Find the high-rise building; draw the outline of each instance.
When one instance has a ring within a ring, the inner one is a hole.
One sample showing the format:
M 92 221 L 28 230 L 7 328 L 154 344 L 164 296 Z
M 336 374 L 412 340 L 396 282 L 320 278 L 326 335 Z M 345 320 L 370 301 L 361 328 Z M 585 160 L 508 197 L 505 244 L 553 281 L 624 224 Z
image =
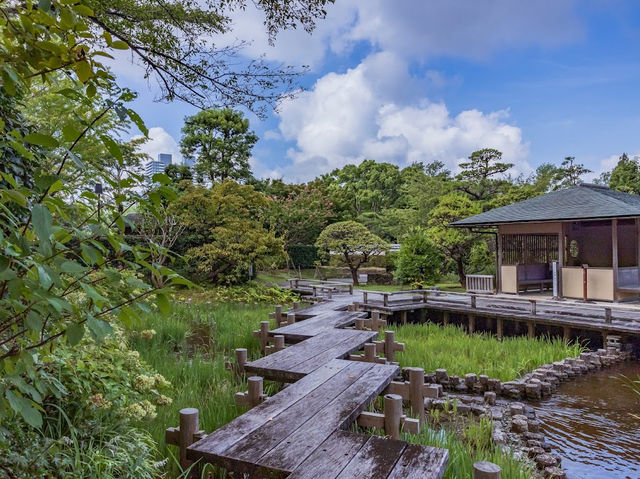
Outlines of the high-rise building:
M 165 153 L 159 153 L 157 160 L 153 160 L 148 163 L 145 168 L 145 178 L 150 182 L 154 174 L 160 173 L 164 173 L 166 167 L 172 163 L 172 155 Z

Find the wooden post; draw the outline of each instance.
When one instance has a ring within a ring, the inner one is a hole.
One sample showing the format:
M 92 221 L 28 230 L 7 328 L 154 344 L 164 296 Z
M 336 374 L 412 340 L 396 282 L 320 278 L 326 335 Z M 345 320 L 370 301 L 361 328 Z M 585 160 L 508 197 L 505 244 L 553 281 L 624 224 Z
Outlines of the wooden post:
M 588 269 L 586 264 L 582 264 L 583 276 L 583 301 L 586 302 L 588 301 Z M 615 290 L 614 292 L 614 297 L 615 295 Z
M 443 314 L 443 325 L 446 326 L 449 324 L 450 318 L 450 314 L 448 311 L 444 311 Z
M 384 425 L 385 433 L 393 439 L 399 440 L 401 436 L 400 433 L 400 429 L 402 413 L 402 398 L 400 395 L 392 394 L 388 394 L 384 396 Z
M 235 354 L 238 370 L 242 372 L 247 361 L 247 349 L 245 348 L 239 348 L 235 349 Z
M 605 322 L 607 323 L 611 323 L 612 321 L 611 309 L 610 307 L 606 307 L 604 308 L 605 312 Z
M 291 325 L 295 323 L 296 321 L 296 316 L 295 312 L 287 312 L 286 319 L 287 317 L 286 323 L 287 325 Z
M 535 323 L 531 322 L 529 322 L 527 323 L 528 331 L 528 338 L 534 338 L 535 336 Z
M 349 359 L 355 361 L 361 361 L 382 364 L 386 363 L 385 359 L 377 356 L 377 347 L 375 343 L 366 343 L 364 346 L 364 354 L 354 355 L 353 354 L 349 356 Z
M 422 297 L 423 303 L 427 303 L 428 301 L 428 291 L 426 290 L 425 289 L 422 293 Z
M 385 331 L 384 345 L 385 349 L 385 356 L 388 362 L 395 362 L 395 335 L 394 331 Z
M 260 346 L 262 354 L 264 354 L 266 350 L 266 347 L 269 341 L 269 329 L 270 325 L 269 321 L 261 321 L 260 326 L 260 330 L 254 331 L 252 335 L 260 340 Z
M 274 344 L 266 347 L 266 352 L 267 354 L 271 354 L 282 350 L 285 349 L 285 340 L 284 335 L 274 335 L 273 338 Z
M 293 303 L 293 309 L 294 311 L 299 309 L 300 305 L 300 303 L 296 301 L 296 302 Z
M 470 300 L 471 308 L 475 309 L 477 306 L 476 307 L 477 298 L 475 294 L 471 294 L 470 296 Z
M 405 369 L 409 371 L 409 397 L 412 416 L 417 417 L 422 424 L 425 418 L 424 397 L 424 369 L 416 367 L 409 367 Z
M 407 311 L 402 311 L 401 314 L 401 324 L 406 325 L 407 323 Z
M 468 318 L 468 332 L 469 334 L 473 334 L 475 330 L 475 316 L 473 315 L 469 315 Z
M 536 315 L 537 313 L 537 304 L 535 299 L 530 299 L 531 313 L 532 315 Z
M 368 302 L 368 293 L 367 291 L 363 291 L 362 293 L 363 297 L 363 303 L 366 305 Z
M 498 465 L 488 462 L 481 461 L 483 462 L 477 462 L 473 464 L 473 479 L 501 479 L 501 469 Z
M 612 258 L 613 280 L 613 293 L 614 301 L 618 301 L 619 297 L 618 292 L 618 269 L 619 265 L 618 254 L 618 219 L 612 219 Z
M 355 329 L 360 330 L 364 330 L 365 326 L 365 319 L 361 318 L 357 318 L 355 322 Z
M 389 295 L 388 293 L 383 293 L 383 304 L 385 307 L 389 305 L 388 299 Z
M 497 236 L 496 234 L 497 240 L 497 250 L 498 262 L 496 274 L 496 289 L 497 293 L 502 293 L 502 269 L 503 255 L 502 251 L 503 247 L 502 244 L 502 240 L 501 227 L 498 227 Z
M 192 408 L 185 408 L 180 410 L 180 424 L 178 432 L 178 444 L 180 452 L 180 464 L 183 469 L 187 469 L 193 462 L 186 458 L 186 451 L 187 447 L 194 443 L 194 434 L 199 430 L 199 414 L 198 409 Z
M 566 343 L 567 343 L 570 341 L 571 335 L 571 328 L 568 326 L 564 326 L 563 329 L 563 338 Z
M 352 295 L 353 295 L 353 284 L 349 284 L 349 294 Z
M 502 340 L 503 338 L 503 326 L 504 320 L 501 318 L 497 318 L 497 336 L 499 340 Z
M 236 393 L 235 398 L 236 404 L 251 408 L 252 408 L 258 405 L 266 399 L 266 397 L 263 392 L 263 378 L 258 376 L 252 376 L 247 379 L 248 385 L 248 390 L 244 392 L 240 392 Z

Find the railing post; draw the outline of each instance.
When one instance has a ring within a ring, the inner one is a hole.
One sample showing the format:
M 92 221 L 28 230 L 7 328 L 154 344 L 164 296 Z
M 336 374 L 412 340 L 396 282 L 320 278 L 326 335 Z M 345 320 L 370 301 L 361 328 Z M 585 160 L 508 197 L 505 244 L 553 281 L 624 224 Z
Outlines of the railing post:
M 605 312 L 605 322 L 607 323 L 611 323 L 612 321 L 612 312 L 610 307 L 606 307 L 604 308 Z
M 537 304 L 535 299 L 530 299 L 531 313 L 532 315 L 536 315 L 537 313 Z
M 366 305 L 368 302 L 368 293 L 365 291 L 363 291 L 363 303 Z
M 187 447 L 194 443 L 194 434 L 199 430 L 199 413 L 198 409 L 192 408 L 185 408 L 180 410 L 180 420 L 178 442 L 180 453 L 180 464 L 182 469 L 186 469 L 193 463 L 186 456 L 186 451 Z
M 475 309 L 476 307 L 476 301 L 477 299 L 475 294 L 471 294 L 470 299 L 471 304 L 471 308 Z
M 401 436 L 400 433 L 400 429 L 402 413 L 402 398 L 400 395 L 392 394 L 388 394 L 384 396 L 384 425 L 385 433 L 393 439 L 399 440 Z
M 383 304 L 386 308 L 389 304 L 388 299 L 388 293 L 383 293 Z
M 477 462 L 473 464 L 473 479 L 501 479 L 501 469 L 498 465 L 488 462 L 483 461 L 481 462 Z
M 245 348 L 236 348 L 235 351 L 236 360 L 239 372 L 240 371 L 244 371 L 244 367 L 247 361 L 247 349 Z

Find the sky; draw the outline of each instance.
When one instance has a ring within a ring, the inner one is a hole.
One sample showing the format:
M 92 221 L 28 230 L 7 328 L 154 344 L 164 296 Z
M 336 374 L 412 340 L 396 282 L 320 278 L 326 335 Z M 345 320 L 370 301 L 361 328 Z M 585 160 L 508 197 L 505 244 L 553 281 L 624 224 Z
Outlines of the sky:
M 249 8 L 233 17 L 234 30 L 221 43 L 238 39 L 250 42 L 243 54 L 249 59 L 264 56 L 271 62 L 310 68 L 300 81 L 304 89 L 262 120 L 247 112 L 251 127 L 259 137 L 251 162 L 255 177 L 305 181 L 350 163 L 358 163 L 365 159 L 390 162 L 403 167 L 415 161 L 441 160 L 452 170 L 473 151 L 484 147 L 502 150 L 504 160 L 515 164 L 511 173 L 529 175 L 543 162 L 559 163 L 569 155 L 593 171 L 591 178 L 614 167 L 620 154 L 640 155 L 640 2 L 633 0 L 336 0 L 311 35 L 300 29 L 280 33 L 273 47 L 268 43 L 260 12 Z M 187 104 L 154 102 L 158 94 L 154 81 L 141 81 L 140 70 L 121 61 L 113 67 L 121 83 L 140 93 L 134 105 L 150 129 L 150 140 L 144 148 L 148 154 L 172 153 L 174 163 L 181 160 L 178 146 L 184 117 L 197 111 Z

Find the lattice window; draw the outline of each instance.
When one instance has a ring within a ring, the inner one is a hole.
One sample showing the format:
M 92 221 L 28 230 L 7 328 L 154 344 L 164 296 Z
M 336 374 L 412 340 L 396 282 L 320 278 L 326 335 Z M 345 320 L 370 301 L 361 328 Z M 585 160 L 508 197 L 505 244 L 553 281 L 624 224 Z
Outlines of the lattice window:
M 508 234 L 502 236 L 502 264 L 508 265 L 523 264 L 548 263 L 558 260 L 558 236 L 554 234 Z

